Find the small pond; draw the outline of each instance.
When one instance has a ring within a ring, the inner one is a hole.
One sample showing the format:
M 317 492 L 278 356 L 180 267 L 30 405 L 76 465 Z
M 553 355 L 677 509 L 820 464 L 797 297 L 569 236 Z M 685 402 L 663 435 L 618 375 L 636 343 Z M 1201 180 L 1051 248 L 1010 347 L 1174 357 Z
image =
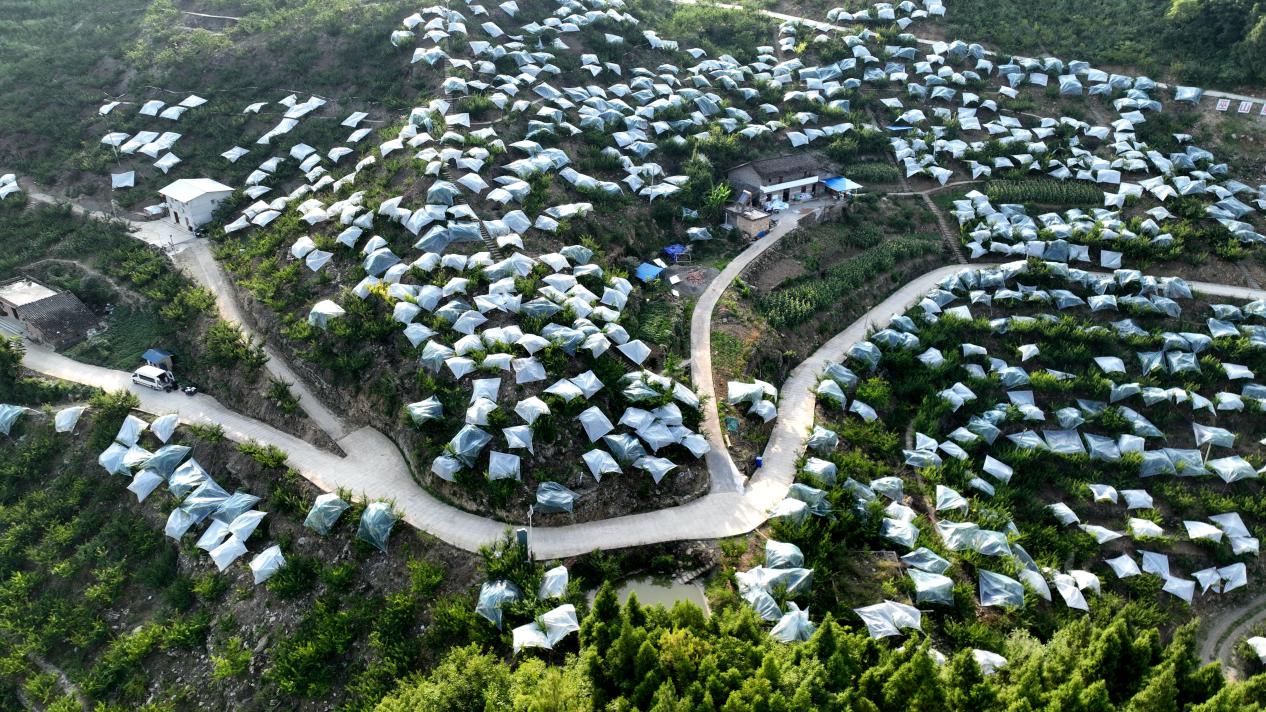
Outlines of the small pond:
M 647 576 L 627 579 L 618 584 L 616 590 L 620 603 L 624 604 L 631 593 L 636 593 L 640 604 L 648 606 L 660 605 L 670 609 L 677 601 L 688 601 L 701 608 L 706 614 L 710 614 L 704 587 L 699 581 L 683 584 L 672 579 Z M 590 592 L 591 601 L 596 592 Z

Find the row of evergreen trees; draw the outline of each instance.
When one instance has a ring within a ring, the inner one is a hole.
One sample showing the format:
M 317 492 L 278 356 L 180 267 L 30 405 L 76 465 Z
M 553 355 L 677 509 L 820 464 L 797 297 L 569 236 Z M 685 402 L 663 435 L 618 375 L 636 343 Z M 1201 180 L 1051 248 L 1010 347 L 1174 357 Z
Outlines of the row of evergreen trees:
M 929 653 L 929 641 L 915 637 L 900 641 L 875 641 L 826 615 L 811 641 L 788 646 L 771 640 L 764 626 L 747 607 L 727 608 L 708 617 L 695 606 L 681 602 L 672 609 L 641 607 L 633 596 L 622 608 L 610 586 L 603 587 L 582 625 L 577 648 L 549 653 L 523 652 L 511 663 L 477 645 L 453 649 L 429 674 L 407 683 L 380 704 L 379 711 L 508 709 L 539 712 L 650 710 L 654 712 L 719 711 L 790 712 L 800 710 L 1015 712 L 1179 712 L 1243 712 L 1262 709 L 1266 701 L 1266 674 L 1238 683 L 1227 683 L 1218 664 L 1202 666 L 1197 656 L 1194 623 L 1171 632 L 1167 645 L 1133 605 L 1065 625 L 1045 645 L 1024 633 L 1012 634 L 1002 652 L 1010 663 L 994 675 L 984 676 L 968 649 L 938 665 Z

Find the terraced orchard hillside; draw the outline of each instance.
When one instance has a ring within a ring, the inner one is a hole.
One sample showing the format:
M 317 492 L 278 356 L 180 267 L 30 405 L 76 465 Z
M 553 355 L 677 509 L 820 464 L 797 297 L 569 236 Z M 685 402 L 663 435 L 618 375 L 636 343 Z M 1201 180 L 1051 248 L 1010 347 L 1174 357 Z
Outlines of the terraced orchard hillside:
M 213 429 L 175 429 L 174 418 L 139 432 L 131 394 L 87 394 L 28 379 L 13 380 L 7 357 L 0 393 L 32 408 L 17 415 L 5 405 L 0 521 L 3 529 L 0 600 L 4 613 L 0 650 L 6 663 L 0 705 L 7 709 L 175 710 L 180 709 L 330 709 L 331 699 L 352 709 L 369 709 L 393 686 L 397 671 L 436 659 L 447 646 L 489 637 L 492 627 L 467 627 L 445 611 L 472 609 L 470 586 L 477 575 L 478 557 L 406 532 L 396 534 L 390 559 L 355 535 L 367 503 L 357 502 L 323 537 L 303 525 L 318 491 L 285 464 L 284 454 L 234 445 Z M 112 473 L 103 468 L 97 457 L 130 432 L 136 439 L 126 462 L 146 464 L 136 475 L 116 462 Z M 175 538 L 180 519 L 171 512 L 197 511 L 210 525 L 206 535 Z M 173 473 L 170 487 L 159 474 L 175 452 L 190 458 Z M 234 492 L 232 502 L 213 496 L 220 487 Z
M 1125 4 L 997 5 L 1005 27 L 975 3 L 770 0 L 741 7 L 648 0 L 469 0 L 432 5 L 346 0 L 0 1 L 0 234 L 0 275 L 40 278 L 82 296 L 108 328 L 57 354 L 32 330 L 0 351 L 0 707 L 48 710 L 791 710 L 1236 712 L 1266 705 L 1266 675 L 1244 651 L 1264 609 L 1259 539 L 1266 533 L 1266 294 L 1265 102 L 1186 84 L 1188 78 L 1238 84 L 1260 76 L 1260 8 L 1239 1 L 1185 0 L 1140 8 L 1131 27 L 1086 37 L 1095 17 L 1129 18 Z M 207 393 L 143 391 L 128 375 L 142 349 L 171 341 L 180 377 Z M 669 604 L 644 607 L 630 590 Z
M 909 568 L 887 590 L 925 609 L 924 631 L 952 646 L 999 644 L 1008 629 L 1054 630 L 1082 610 L 1114 610 L 1127 600 L 1141 602 L 1166 620 L 1248 599 L 1262 574 L 1258 543 L 1266 520 L 1260 475 L 1266 465 L 1266 392 L 1256 380 L 1266 367 L 1266 302 L 1211 297 L 1179 279 L 1147 277 L 1130 270 L 1094 273 L 1036 260 L 953 274 L 911 310 L 848 349 L 842 362 L 827 366 L 817 387 L 817 418 L 798 479 L 770 534 L 798 546 L 815 579 L 833 580 L 847 565 L 848 548 L 894 549 Z M 850 599 L 833 588 L 817 586 L 800 602 L 835 612 Z M 874 635 L 896 634 L 888 611 L 863 616 Z M 753 606 L 762 599 L 749 589 Z

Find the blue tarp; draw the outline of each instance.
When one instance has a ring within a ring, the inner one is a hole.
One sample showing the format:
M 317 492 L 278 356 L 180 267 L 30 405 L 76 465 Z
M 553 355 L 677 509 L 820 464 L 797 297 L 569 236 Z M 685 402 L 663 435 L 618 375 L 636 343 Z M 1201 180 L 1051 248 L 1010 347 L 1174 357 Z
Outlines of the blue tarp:
M 168 359 L 170 359 L 173 354 L 160 349 L 152 348 L 142 354 L 143 360 L 152 365 L 162 365 Z
M 648 263 L 642 263 L 636 268 L 635 273 L 636 278 L 645 283 L 651 282 L 657 279 L 664 268 Z
M 664 248 L 664 253 L 675 260 L 682 255 L 687 254 L 689 250 L 685 245 L 679 244 L 673 244 Z
M 852 192 L 862 189 L 862 186 L 842 176 L 827 178 L 822 181 L 829 189 L 838 192 Z

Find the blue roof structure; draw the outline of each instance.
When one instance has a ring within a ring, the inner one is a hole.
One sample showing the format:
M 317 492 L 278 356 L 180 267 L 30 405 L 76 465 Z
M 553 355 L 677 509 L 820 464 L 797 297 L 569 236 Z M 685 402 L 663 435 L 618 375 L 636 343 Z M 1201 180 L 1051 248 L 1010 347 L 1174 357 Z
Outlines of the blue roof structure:
M 842 176 L 825 178 L 822 182 L 830 189 L 839 192 L 854 192 L 864 187 Z

